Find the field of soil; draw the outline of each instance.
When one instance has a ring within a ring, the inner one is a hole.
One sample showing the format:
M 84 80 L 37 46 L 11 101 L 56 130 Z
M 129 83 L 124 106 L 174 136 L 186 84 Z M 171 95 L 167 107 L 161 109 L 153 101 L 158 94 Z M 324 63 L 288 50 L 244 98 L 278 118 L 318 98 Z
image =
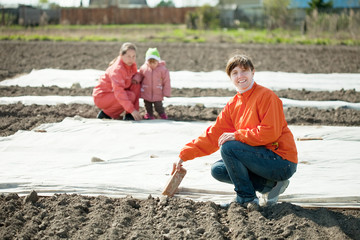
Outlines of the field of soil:
M 130 197 L 117 199 L 100 196 L 92 197 L 77 195 L 56 194 L 50 197 L 39 196 L 34 192 L 30 195 L 20 197 L 16 194 L 0 195 L 0 239 L 58 239 L 62 238 L 75 239 L 360 239 L 360 211 L 355 209 L 330 209 L 324 208 L 310 209 L 286 203 L 264 208 L 260 211 L 249 213 L 234 203 L 228 208 L 223 208 L 211 202 L 194 202 L 190 200 L 177 198 L 167 199 L 154 198 L 150 196 L 147 200 L 134 199 Z M 171 71 L 185 70 L 198 71 L 224 70 L 227 59 L 236 51 L 246 53 L 252 57 L 257 71 L 273 71 L 315 73 L 360 73 L 360 47 L 335 46 L 261 45 L 252 44 L 244 45 L 224 43 L 215 44 L 165 43 L 137 43 L 138 51 L 137 63 L 142 65 L 145 52 L 148 47 L 157 47 Z M 21 42 L 2 41 L 0 45 L 0 81 L 29 72 L 33 69 L 55 68 L 60 69 L 94 69 L 105 70 L 106 66 L 118 53 L 121 43 Z M 77 104 L 51 106 L 29 105 L 18 104 L 0 105 L 0 136 L 9 136 L 20 130 L 29 130 L 43 123 L 62 121 L 66 117 L 78 115 L 88 118 L 95 118 L 99 109 L 93 106 Z M 343 108 L 331 110 L 320 110 L 313 108 L 286 108 L 285 113 L 288 123 L 294 125 L 327 125 L 360 126 L 360 111 Z M 360 93 L 353 90 L 342 90 L 331 92 L 314 92 L 289 89 L 276 92 L 279 97 L 303 100 L 339 100 L 351 102 L 360 102 Z M 91 95 L 92 89 L 61 88 L 55 87 L 0 87 L 0 96 L 43 95 Z M 166 110 L 171 120 L 214 120 L 221 109 L 209 108 L 199 105 L 193 107 L 183 106 L 168 106 Z M 236 92 L 224 90 L 200 89 L 172 89 L 172 96 L 231 96 Z
M 360 73 L 360 47 L 334 46 L 265 45 L 250 44 L 246 45 L 223 43 L 196 44 L 184 43 L 137 43 L 138 51 L 137 61 L 138 65 L 143 63 L 145 53 L 148 47 L 158 47 L 162 58 L 167 62 L 168 68 L 172 71 L 186 70 L 193 71 L 201 71 L 224 70 L 228 58 L 235 52 L 242 52 L 251 56 L 257 71 L 275 71 L 313 73 Z M 2 41 L 0 45 L 0 81 L 9 78 L 29 72 L 33 69 L 53 68 L 58 69 L 94 69 L 105 70 L 108 64 L 118 53 L 120 43 L 94 43 L 86 42 L 82 43 L 58 42 L 20 42 Z M 1 114 L 0 136 L 8 136 L 21 129 L 29 130 L 43 123 L 60 121 L 65 117 L 71 117 L 77 115 L 84 117 L 95 117 L 98 111 L 96 107 L 85 105 L 80 106 L 76 104 L 71 105 L 45 106 L 36 105 L 26 106 L 19 103 L 11 105 L 0 105 Z M 340 108 L 331 110 L 320 110 L 312 108 L 289 108 L 284 110 L 288 124 L 305 125 L 331 125 L 360 126 L 360 111 Z M 308 100 L 338 100 L 352 102 L 360 102 L 360 93 L 353 90 L 329 92 L 317 92 L 301 91 L 288 89 L 276 92 L 279 97 Z M 0 87 L 0 96 L 43 95 L 91 95 L 92 89 L 63 89 L 55 87 L 29 88 L 13 87 Z M 185 106 L 168 106 L 167 113 L 171 120 L 215 120 L 221 109 L 207 108 L 200 106 L 191 107 Z M 206 89 L 173 89 L 172 96 L 185 96 L 189 97 L 202 96 L 232 96 L 236 92 L 230 91 Z

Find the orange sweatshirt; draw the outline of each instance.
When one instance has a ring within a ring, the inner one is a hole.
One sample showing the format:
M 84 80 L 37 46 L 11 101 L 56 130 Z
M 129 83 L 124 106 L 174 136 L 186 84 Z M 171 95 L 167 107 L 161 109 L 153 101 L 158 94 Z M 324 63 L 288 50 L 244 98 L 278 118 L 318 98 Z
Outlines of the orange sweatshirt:
M 236 140 L 252 146 L 264 146 L 277 154 L 287 160 L 296 163 L 298 162 L 297 151 L 293 135 L 288 127 L 283 110 L 282 102 L 273 91 L 255 83 L 249 91 L 242 94 L 238 93 L 228 102 L 217 118 L 215 123 L 211 126 L 199 137 L 186 144 L 180 153 L 179 157 L 184 161 L 191 160 L 195 158 L 212 154 L 219 149 L 218 140 L 221 135 L 226 132 L 234 132 Z

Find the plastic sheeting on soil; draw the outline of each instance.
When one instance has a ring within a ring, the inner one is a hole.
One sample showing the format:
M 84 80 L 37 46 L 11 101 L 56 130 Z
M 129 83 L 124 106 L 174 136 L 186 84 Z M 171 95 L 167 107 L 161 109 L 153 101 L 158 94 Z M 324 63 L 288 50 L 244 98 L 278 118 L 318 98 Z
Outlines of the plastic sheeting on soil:
M 203 132 L 211 122 L 181 122 L 160 120 L 132 122 L 110 120 L 74 118 L 67 118 L 59 123 L 41 125 L 32 131 L 20 131 L 11 136 L 0 138 L 0 157 L 1 161 L 0 192 L 14 192 L 27 195 L 32 189 L 43 195 L 58 193 L 74 193 L 90 195 L 124 196 L 129 195 L 145 199 L 148 195 L 159 196 L 169 178 L 172 163 L 177 161 L 179 152 L 183 145 Z M 291 184 L 279 200 L 288 201 L 305 206 L 315 206 L 360 207 L 360 178 L 358 172 L 360 168 L 359 155 L 360 127 L 329 127 L 289 126 L 296 137 L 320 137 L 324 140 L 297 141 L 300 161 L 297 172 L 291 179 Z M 187 162 L 184 165 L 188 172 L 182 183 L 178 196 L 189 198 L 199 201 L 211 200 L 217 203 L 229 201 L 234 197 L 233 186 L 221 183 L 212 178 L 210 171 L 211 164 L 220 158 L 219 151 L 212 155 Z M 93 157 L 103 160 L 103 162 L 92 162 Z
M 32 104 L 43 105 L 71 104 L 73 103 L 94 105 L 93 98 L 90 96 L 20 96 L 16 97 L 0 97 L 0 104 L 16 104 L 18 101 L 25 105 L 30 105 Z M 164 106 L 174 105 L 193 106 L 200 104 L 206 107 L 210 107 L 223 108 L 231 97 L 195 97 L 191 98 L 179 97 L 173 97 L 169 98 L 165 98 L 163 102 Z M 351 109 L 360 110 L 360 103 L 351 103 L 343 101 L 304 101 L 281 98 L 284 108 L 293 107 L 311 107 L 321 109 L 327 109 L 346 108 Z M 140 106 L 144 107 L 143 101 L 140 101 Z
M 292 88 L 293 89 L 304 89 L 314 91 L 331 91 L 343 89 L 354 89 L 360 92 L 360 74 L 355 73 L 311 74 L 296 73 L 274 72 L 264 72 L 255 72 L 255 81 L 260 84 L 271 89 L 276 90 Z M 97 82 L 97 80 L 105 71 L 89 69 L 77 70 L 41 69 L 43 70 L 34 70 L 29 74 L 12 79 L 1 81 L 0 85 L 7 86 L 13 85 L 39 87 L 44 86 L 56 86 L 69 88 L 76 84 L 80 84 L 81 87 L 93 87 Z M 216 88 L 235 89 L 224 71 L 205 72 L 175 71 L 170 73 L 172 88 Z
M 210 122 L 180 122 L 159 120 L 132 122 L 92 119 L 84 119 L 76 117 L 66 119 L 60 123 L 46 124 L 40 126 L 32 131 L 20 131 L 10 137 L 0 137 L 0 192 L 14 192 L 27 195 L 31 190 L 36 190 L 39 194 L 48 195 L 55 193 L 76 193 L 90 195 L 124 196 L 129 195 L 145 199 L 148 195 L 159 196 L 169 177 L 173 161 L 177 161 L 178 154 L 183 145 L 203 132 Z M 320 138 L 324 140 L 306 141 L 297 141 L 299 156 L 298 172 L 293 176 L 289 187 L 279 199 L 306 206 L 360 207 L 360 176 L 357 171 L 360 167 L 359 155 L 360 127 L 335 127 L 289 126 L 296 137 Z M 257 72 L 254 78 L 258 83 L 275 90 L 288 88 L 321 91 L 330 91 L 344 89 L 354 89 L 360 92 L 360 74 L 313 74 Z M 199 201 L 211 200 L 218 203 L 229 201 L 234 197 L 233 186 L 218 182 L 212 178 L 210 172 L 211 164 L 220 158 L 218 153 L 183 164 L 188 172 L 180 187 L 178 196 L 189 198 Z M 44 69 L 13 79 L 2 81 L 0 85 L 39 86 L 49 86 L 56 85 L 62 87 L 90 87 L 95 85 L 98 78 L 104 71 L 94 70 L 66 70 Z M 184 71 L 171 72 L 172 88 L 233 88 L 224 72 L 197 73 Z M 5 104 L 22 101 L 26 104 L 36 104 L 79 103 L 93 104 L 91 97 L 66 97 L 55 96 L 37 97 L 23 96 L 25 97 L 1 98 L 0 103 Z M 335 107 L 346 107 L 358 109 L 358 103 L 353 104 L 335 101 L 300 101 L 283 99 L 284 107 L 295 106 L 308 106 L 322 108 Z M 165 105 L 172 104 L 191 105 L 201 103 L 208 107 L 214 104 L 223 106 L 229 98 L 169 98 L 164 101 Z M 92 157 L 100 158 L 103 162 L 91 162 Z

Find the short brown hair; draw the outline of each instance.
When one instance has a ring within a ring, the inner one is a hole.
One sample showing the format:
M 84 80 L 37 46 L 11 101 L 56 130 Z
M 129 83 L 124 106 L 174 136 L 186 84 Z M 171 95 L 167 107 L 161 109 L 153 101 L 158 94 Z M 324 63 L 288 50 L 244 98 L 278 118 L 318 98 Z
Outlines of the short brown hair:
M 242 54 L 239 54 L 235 55 L 228 60 L 228 62 L 226 66 L 226 70 L 225 70 L 228 76 L 230 76 L 231 71 L 236 67 L 238 66 L 247 70 L 249 69 L 252 71 L 254 70 L 254 66 L 251 60 L 248 56 Z

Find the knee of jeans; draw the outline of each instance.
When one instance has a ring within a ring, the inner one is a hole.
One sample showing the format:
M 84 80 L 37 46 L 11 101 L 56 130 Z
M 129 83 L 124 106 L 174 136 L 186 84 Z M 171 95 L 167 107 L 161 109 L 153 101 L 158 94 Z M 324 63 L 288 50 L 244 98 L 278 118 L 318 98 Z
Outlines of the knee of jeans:
M 228 141 L 223 144 L 220 148 L 220 153 L 223 154 L 229 155 L 235 150 L 233 149 L 240 150 L 243 148 L 244 143 L 240 142 L 241 141 L 237 141 L 233 140 L 235 141 Z
M 290 163 L 289 166 L 289 178 L 296 172 L 297 168 L 297 164 L 295 163 Z
M 221 145 L 220 149 L 220 153 L 223 154 L 223 153 L 228 154 L 230 150 L 231 151 L 232 150 L 232 146 L 231 141 L 228 141 Z
M 211 167 L 211 174 L 214 178 L 218 180 L 222 179 L 223 173 L 221 172 L 223 172 L 221 167 L 219 165 L 217 161 L 216 163 L 214 163 Z

